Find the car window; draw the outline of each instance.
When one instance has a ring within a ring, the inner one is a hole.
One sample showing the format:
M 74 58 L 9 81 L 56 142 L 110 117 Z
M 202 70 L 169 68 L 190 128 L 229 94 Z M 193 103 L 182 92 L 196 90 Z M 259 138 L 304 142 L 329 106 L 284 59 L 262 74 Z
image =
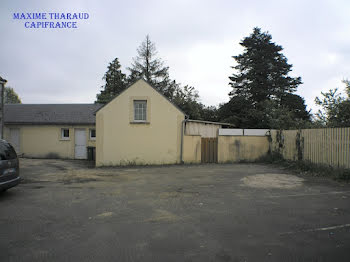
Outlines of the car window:
M 0 142 L 0 160 L 4 160 L 15 159 L 17 158 L 17 155 L 14 149 L 10 144 L 6 143 Z

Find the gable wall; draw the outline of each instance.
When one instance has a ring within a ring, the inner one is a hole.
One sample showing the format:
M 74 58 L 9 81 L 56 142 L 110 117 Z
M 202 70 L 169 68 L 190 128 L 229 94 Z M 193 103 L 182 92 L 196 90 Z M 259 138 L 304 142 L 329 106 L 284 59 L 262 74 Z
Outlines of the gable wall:
M 96 115 L 96 128 L 97 132 L 96 147 L 96 166 L 124 165 L 141 164 L 171 164 L 180 162 L 181 126 L 184 119 L 184 114 L 180 111 L 165 98 L 151 87 L 144 80 L 139 80 L 104 107 Z M 147 123 L 133 123 L 133 100 L 147 100 Z

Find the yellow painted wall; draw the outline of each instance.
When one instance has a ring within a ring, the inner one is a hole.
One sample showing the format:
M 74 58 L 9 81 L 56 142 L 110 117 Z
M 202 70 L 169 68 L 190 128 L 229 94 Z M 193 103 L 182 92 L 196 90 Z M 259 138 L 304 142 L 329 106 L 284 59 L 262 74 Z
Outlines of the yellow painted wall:
M 277 136 L 279 131 L 275 130 L 270 130 L 271 136 L 271 141 L 272 139 L 271 147 L 271 151 L 274 152 L 278 152 L 282 154 L 285 159 L 294 161 L 298 160 L 298 153 L 296 143 L 297 134 L 298 130 L 284 130 L 283 129 L 282 134 L 278 140 Z M 279 140 L 280 138 L 282 143 L 280 148 L 280 146 Z
M 89 139 L 89 128 L 96 128 L 93 125 L 89 126 L 75 126 L 43 125 L 13 125 L 9 126 L 5 126 L 4 133 L 4 139 L 10 141 L 10 128 L 19 128 L 20 132 L 20 150 L 19 154 L 24 157 L 43 158 L 61 158 L 74 159 L 74 151 L 75 147 L 74 140 L 74 129 L 77 128 L 86 130 L 87 146 L 95 146 L 95 141 Z M 70 137 L 69 140 L 63 140 L 61 137 L 61 128 L 69 128 Z
M 218 136 L 218 162 L 221 163 L 229 162 L 248 161 L 253 161 L 267 154 L 269 149 L 269 142 L 267 136 Z
M 201 136 L 194 135 L 192 136 L 188 136 L 186 135 L 185 134 L 183 144 L 184 142 L 183 149 L 183 157 L 184 163 L 200 163 L 201 161 Z
M 184 119 L 184 114 L 144 81 L 139 80 L 100 110 L 96 113 L 96 128 L 97 132 L 96 149 L 96 166 L 103 166 L 139 164 L 171 164 L 180 162 L 181 130 L 182 122 Z M 147 100 L 147 123 L 133 123 L 133 100 Z

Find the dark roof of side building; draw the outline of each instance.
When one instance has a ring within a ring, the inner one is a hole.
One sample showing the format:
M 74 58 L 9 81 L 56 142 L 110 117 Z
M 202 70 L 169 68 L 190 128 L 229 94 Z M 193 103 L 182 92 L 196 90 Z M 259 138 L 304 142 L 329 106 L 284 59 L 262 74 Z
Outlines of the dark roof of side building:
M 95 113 L 103 104 L 6 104 L 4 107 L 4 120 L 5 124 L 35 124 L 42 125 L 63 124 L 68 125 L 95 124 Z

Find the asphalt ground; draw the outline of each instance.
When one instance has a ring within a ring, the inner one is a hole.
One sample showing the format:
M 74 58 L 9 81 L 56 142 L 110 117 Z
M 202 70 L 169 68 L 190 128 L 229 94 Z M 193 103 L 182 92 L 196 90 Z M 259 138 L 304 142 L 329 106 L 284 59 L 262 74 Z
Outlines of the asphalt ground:
M 270 165 L 244 164 L 179 165 L 155 167 L 95 168 L 85 161 L 20 159 L 21 175 L 23 179 L 20 185 L 0 194 L 0 261 L 350 261 L 350 185 L 323 178 L 294 175 L 284 169 Z

